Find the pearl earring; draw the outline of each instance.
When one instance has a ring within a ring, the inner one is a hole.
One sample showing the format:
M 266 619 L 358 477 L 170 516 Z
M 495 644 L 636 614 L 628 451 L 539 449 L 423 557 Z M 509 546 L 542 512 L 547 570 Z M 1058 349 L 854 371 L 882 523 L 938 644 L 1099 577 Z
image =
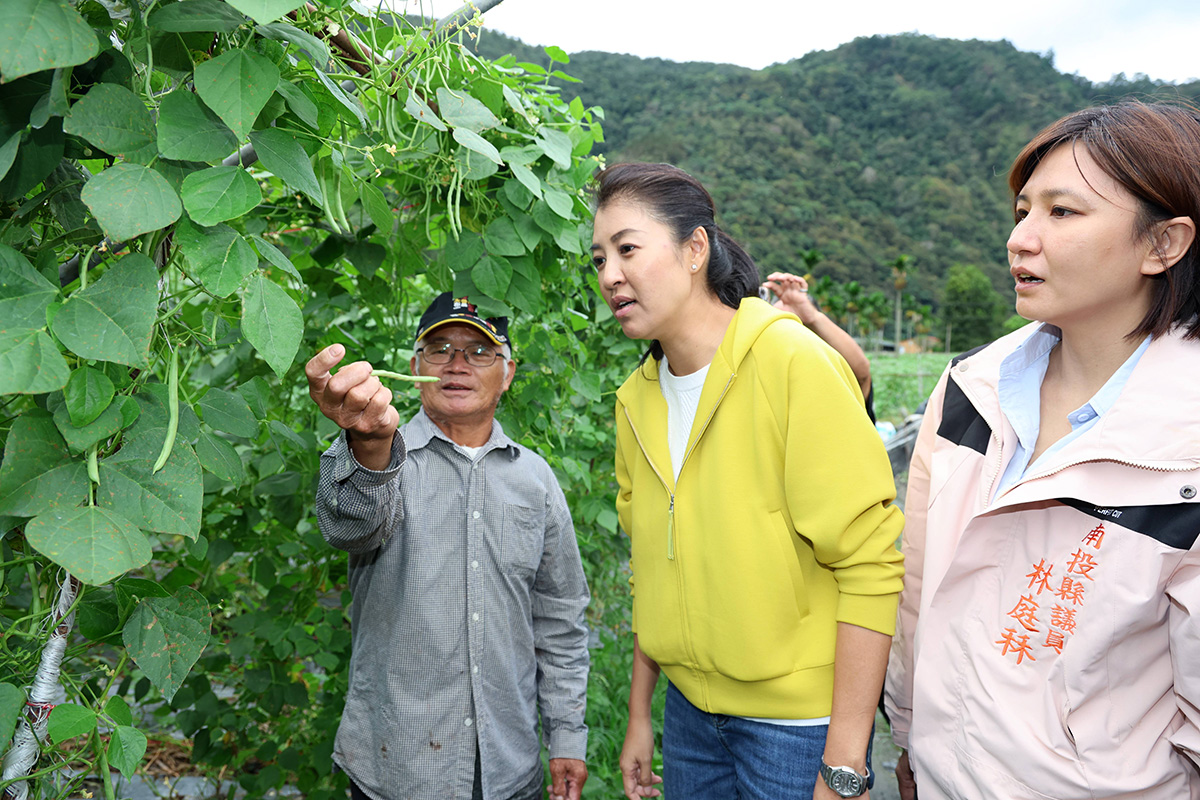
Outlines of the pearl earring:
M 691 271 L 696 272 L 698 269 L 698 265 L 692 263 L 691 267 Z

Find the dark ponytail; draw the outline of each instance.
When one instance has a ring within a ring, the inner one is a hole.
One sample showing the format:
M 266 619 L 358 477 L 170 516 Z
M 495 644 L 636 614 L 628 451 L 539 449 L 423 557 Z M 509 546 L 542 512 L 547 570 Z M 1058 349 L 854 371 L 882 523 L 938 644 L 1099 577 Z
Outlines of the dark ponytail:
M 622 163 L 607 167 L 596 175 L 593 191 L 597 211 L 614 202 L 630 201 L 645 207 L 648 214 L 668 227 L 680 245 L 688 241 L 697 228 L 705 228 L 709 241 L 709 261 L 706 271 L 707 286 L 722 304 L 737 309 L 742 298 L 756 296 L 760 280 L 759 271 L 750 255 L 735 241 L 716 225 L 714 204 L 710 194 L 693 176 L 670 164 Z M 654 340 L 647 355 L 658 360 L 663 356 L 660 344 Z

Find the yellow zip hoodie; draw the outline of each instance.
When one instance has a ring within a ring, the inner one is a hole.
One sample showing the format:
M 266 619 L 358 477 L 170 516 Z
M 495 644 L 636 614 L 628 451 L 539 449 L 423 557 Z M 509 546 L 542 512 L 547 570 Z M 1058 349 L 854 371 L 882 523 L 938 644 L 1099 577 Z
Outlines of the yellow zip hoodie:
M 756 298 L 743 299 L 709 368 L 678 482 L 674 481 L 667 439 L 667 409 L 657 380 L 658 364 L 649 359 L 617 390 L 617 514 L 632 543 L 633 624 L 641 648 L 693 704 L 710 713 L 771 718 L 818 718 L 830 713 L 837 622 L 845 622 L 892 635 L 903 574 L 902 557 L 895 544 L 903 525 L 886 451 L 864 411 L 859 385 L 843 359 L 794 317 Z

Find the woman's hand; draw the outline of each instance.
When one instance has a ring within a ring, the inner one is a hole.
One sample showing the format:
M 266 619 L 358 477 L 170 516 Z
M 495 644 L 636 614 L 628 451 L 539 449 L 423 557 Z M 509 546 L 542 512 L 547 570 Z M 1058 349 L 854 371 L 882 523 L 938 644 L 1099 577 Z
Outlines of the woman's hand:
M 622 775 L 624 793 L 627 800 L 636 800 L 643 797 L 660 797 L 662 792 L 654 786 L 662 782 L 662 778 L 652 771 L 654 744 L 653 730 L 649 719 L 637 720 L 631 718 L 627 727 L 627 731 L 619 762 Z
M 824 780 L 818 777 L 813 793 L 813 800 L 840 800 L 838 794 L 828 787 Z M 869 790 L 860 795 L 860 800 L 870 800 L 870 792 Z

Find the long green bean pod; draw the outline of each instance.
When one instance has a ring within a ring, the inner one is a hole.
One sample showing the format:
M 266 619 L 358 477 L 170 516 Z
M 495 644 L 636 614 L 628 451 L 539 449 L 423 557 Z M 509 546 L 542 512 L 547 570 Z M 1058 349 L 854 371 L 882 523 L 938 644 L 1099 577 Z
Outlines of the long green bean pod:
M 98 444 L 94 444 L 87 450 L 87 470 L 90 481 L 98 487 L 100 483 L 97 455 Z
M 162 450 L 152 469 L 152 474 L 163 468 L 171 454 L 178 430 L 179 416 L 179 363 L 178 348 L 173 348 L 172 352 L 168 378 L 168 427 Z
M 385 370 L 372 370 L 371 376 L 396 380 L 406 381 L 415 383 L 430 382 L 438 382 L 440 378 L 433 376 L 411 375 L 403 374 Z
M 342 230 L 336 218 L 332 200 L 332 192 L 336 190 L 331 187 L 332 182 L 328 172 L 328 163 L 324 160 L 318 160 L 316 174 L 322 195 L 322 207 L 326 220 L 335 233 L 341 234 Z
M 337 214 L 338 222 L 347 233 L 352 232 L 352 226 L 346 214 L 344 207 L 344 201 L 342 195 L 342 190 L 345 179 L 346 170 L 344 166 L 337 170 L 334 180 L 333 198 L 332 203 L 334 212 Z

